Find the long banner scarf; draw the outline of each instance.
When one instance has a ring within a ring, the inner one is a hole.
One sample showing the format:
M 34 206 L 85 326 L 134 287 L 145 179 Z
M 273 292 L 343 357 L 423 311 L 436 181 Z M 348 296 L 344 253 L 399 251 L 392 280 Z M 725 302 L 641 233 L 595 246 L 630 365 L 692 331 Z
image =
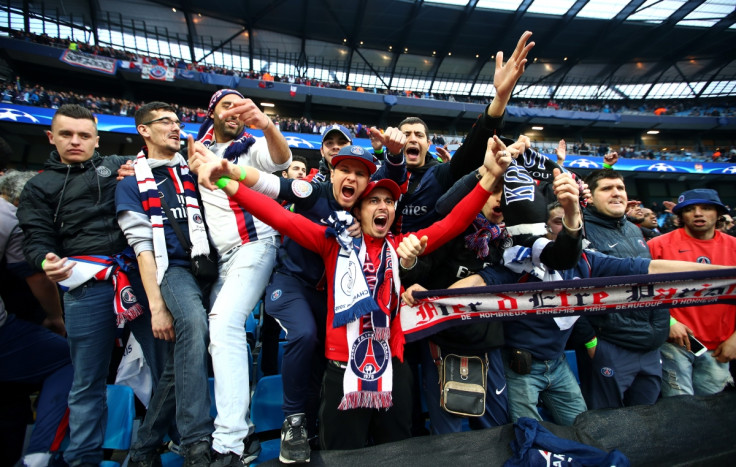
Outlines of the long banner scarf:
M 348 213 L 340 211 L 330 215 L 328 219 L 329 225 L 325 235 L 335 237 L 340 247 L 335 269 L 334 288 L 335 311 L 332 325 L 336 328 L 345 325 L 349 352 L 348 362 L 343 381 L 343 398 L 337 409 L 346 410 L 357 408 L 389 408 L 392 404 L 392 387 L 393 373 L 389 340 L 391 319 L 398 314 L 400 281 L 393 268 L 398 262 L 396 253 L 388 241 L 384 241 L 377 269 L 365 267 L 370 262 L 364 243 L 359 239 L 349 237 L 347 229 L 354 219 Z
M 504 262 L 504 266 L 514 272 L 521 274 L 528 274 L 545 282 L 558 281 L 562 280 L 560 273 L 555 270 L 550 269 L 541 261 L 540 256 L 543 250 L 550 241 L 548 238 L 538 238 L 531 248 L 516 245 L 505 250 L 503 256 Z M 553 318 L 560 329 L 564 331 L 572 327 L 579 316 L 563 316 Z
M 127 321 L 131 321 L 142 314 L 143 309 L 133 291 L 126 273 L 132 258 L 122 253 L 113 257 L 97 255 L 71 256 L 67 258 L 77 264 L 71 269 L 71 277 L 59 282 L 60 288 L 65 292 L 77 288 L 92 279 L 101 281 L 112 280 L 115 293 L 113 299 L 115 316 L 118 326 Z
M 209 243 L 203 219 L 196 194 L 196 183 L 190 174 L 187 164 L 183 157 L 178 153 L 170 160 L 148 160 L 145 147 L 137 156 L 134 164 L 134 168 L 142 205 L 151 220 L 153 235 L 154 256 L 157 268 L 156 275 L 158 284 L 161 284 L 164 275 L 168 267 L 168 256 L 163 221 L 163 215 L 158 187 L 152 173 L 149 163 L 155 166 L 167 166 L 177 194 L 183 195 L 185 200 L 190 241 L 192 243 L 191 256 L 206 255 L 210 252 Z M 177 222 L 176 219 L 169 219 L 170 222 Z M 188 245 L 182 245 L 186 249 Z
M 449 327 L 468 324 L 482 320 L 512 320 L 535 316 L 562 317 L 602 314 L 616 312 L 705 305 L 720 303 L 736 304 L 736 269 L 719 270 L 567 280 L 551 282 L 532 282 L 469 288 L 428 291 L 415 293 L 415 297 L 421 300 L 413 307 L 403 305 L 400 312 L 401 326 L 407 342 L 415 341 L 429 336 Z

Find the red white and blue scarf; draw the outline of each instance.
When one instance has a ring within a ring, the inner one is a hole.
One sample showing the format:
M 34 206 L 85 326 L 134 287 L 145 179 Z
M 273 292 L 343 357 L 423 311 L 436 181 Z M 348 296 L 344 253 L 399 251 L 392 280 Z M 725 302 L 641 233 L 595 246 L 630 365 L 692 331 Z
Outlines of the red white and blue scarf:
M 142 205 L 151 220 L 152 225 L 154 253 L 157 269 L 157 283 L 160 284 L 168 267 L 168 256 L 163 221 L 163 214 L 158 187 L 154 178 L 149 164 L 167 166 L 171 180 L 175 188 L 177 194 L 183 195 L 185 199 L 190 241 L 192 243 L 191 256 L 206 255 L 210 250 L 208 238 L 196 193 L 197 183 L 190 174 L 186 160 L 178 153 L 170 160 L 148 160 L 147 151 L 145 147 L 138 155 L 134 163 L 134 167 Z M 170 222 L 176 222 L 176 219 L 169 219 Z M 183 245 L 185 249 L 189 246 Z
M 68 257 L 77 264 L 71 269 L 71 276 L 58 284 L 63 291 L 73 290 L 92 279 L 101 281 L 112 280 L 114 291 L 114 310 L 118 326 L 127 321 L 131 321 L 142 314 L 143 308 L 134 293 L 126 273 L 132 261 L 132 257 L 124 253 L 113 256 L 92 255 L 76 256 Z
M 352 222 L 352 216 L 344 212 L 337 212 L 328 217 L 330 225 L 325 235 L 334 236 L 341 248 L 335 269 L 334 288 L 335 310 L 332 327 L 346 326 L 349 357 L 343 381 L 343 398 L 338 409 L 345 410 L 356 408 L 387 408 L 392 406 L 392 385 L 393 377 L 390 340 L 392 319 L 397 316 L 400 302 L 400 282 L 398 274 L 394 269 L 399 262 L 396 253 L 389 240 L 384 240 L 376 269 L 369 258 L 363 240 L 350 238 L 346 229 Z

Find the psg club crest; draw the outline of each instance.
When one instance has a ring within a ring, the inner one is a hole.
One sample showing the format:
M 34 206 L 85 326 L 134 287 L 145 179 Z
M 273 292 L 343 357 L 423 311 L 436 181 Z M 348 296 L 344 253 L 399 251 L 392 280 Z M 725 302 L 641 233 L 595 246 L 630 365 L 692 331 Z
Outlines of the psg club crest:
M 380 377 L 385 371 L 388 366 L 390 353 L 389 349 L 388 342 L 384 341 L 374 340 L 372 331 L 368 331 L 360 335 L 353 344 L 353 348 L 351 353 L 352 357 L 350 363 L 353 373 L 359 378 L 366 381 L 373 381 Z
M 123 307 L 127 310 L 137 303 L 136 297 L 131 286 L 125 286 L 122 290 L 120 294 Z

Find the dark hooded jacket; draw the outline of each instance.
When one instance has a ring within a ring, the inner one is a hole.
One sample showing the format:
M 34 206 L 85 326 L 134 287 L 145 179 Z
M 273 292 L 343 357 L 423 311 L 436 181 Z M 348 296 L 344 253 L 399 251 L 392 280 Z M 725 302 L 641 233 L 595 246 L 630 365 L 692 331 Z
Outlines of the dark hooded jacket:
M 43 172 L 31 179 L 26 185 L 21 195 L 17 216 L 24 233 L 24 253 L 29 263 L 40 270 L 46 254 L 51 251 L 60 257 L 83 255 L 112 255 L 122 252 L 127 246 L 127 242 L 117 222 L 115 211 L 115 194 L 117 171 L 129 158 L 114 156 L 103 157 L 96 152 L 88 161 L 71 165 L 62 163 L 58 153 L 53 151 L 44 166 Z

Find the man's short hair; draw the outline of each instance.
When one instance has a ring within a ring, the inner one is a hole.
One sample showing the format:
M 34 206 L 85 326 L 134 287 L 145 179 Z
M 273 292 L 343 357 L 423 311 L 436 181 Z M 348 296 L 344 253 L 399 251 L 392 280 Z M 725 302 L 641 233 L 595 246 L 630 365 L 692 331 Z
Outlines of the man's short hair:
M 93 113 L 88 109 L 79 105 L 75 104 L 64 104 L 56 111 L 52 119 L 51 124 L 52 129 L 53 125 L 58 116 L 63 116 L 75 119 L 86 119 L 92 121 L 96 130 L 97 126 L 97 121 Z
M 292 158 L 292 163 L 296 162 L 300 162 L 304 164 L 306 169 L 307 166 L 308 167 L 307 159 L 305 157 L 297 155 L 293 155 Z
M 402 126 L 407 125 L 419 124 L 424 125 L 425 135 L 429 140 L 429 134 L 428 125 L 421 118 L 417 117 L 407 117 L 399 123 L 398 127 L 400 130 Z
M 152 112 L 161 110 L 168 111 L 176 113 L 176 109 L 171 105 L 167 103 L 159 101 L 154 101 L 143 105 L 136 111 L 135 116 L 135 123 L 136 127 L 137 127 L 144 122 L 150 121 Z
M 586 177 L 584 181 L 588 184 L 591 194 L 595 192 L 599 180 L 604 179 L 618 179 L 624 182 L 624 177 L 618 172 L 612 169 L 605 168 L 603 169 L 599 169 L 592 172 Z

